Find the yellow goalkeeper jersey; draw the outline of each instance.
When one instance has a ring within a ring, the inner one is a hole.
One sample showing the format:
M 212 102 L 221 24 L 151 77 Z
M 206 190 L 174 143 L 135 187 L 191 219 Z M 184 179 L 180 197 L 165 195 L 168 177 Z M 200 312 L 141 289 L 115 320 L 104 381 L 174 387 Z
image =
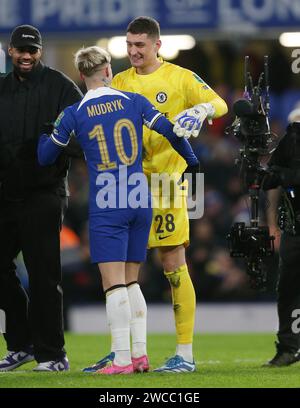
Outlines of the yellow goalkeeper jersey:
M 157 70 L 152 73 L 145 75 L 137 74 L 135 68 L 131 68 L 116 75 L 113 80 L 112 87 L 120 90 L 138 93 L 143 95 L 160 111 L 170 120 L 173 121 L 174 117 L 182 111 L 200 103 L 211 103 L 215 109 L 214 117 L 219 117 L 223 115 L 227 112 L 227 106 L 224 100 L 217 95 L 200 77 L 191 71 L 174 64 L 167 62 L 161 60 L 162 64 Z M 144 171 L 147 176 L 151 173 L 161 173 L 165 172 L 171 174 L 175 172 L 181 173 L 186 169 L 186 164 L 184 160 L 171 146 L 166 138 L 144 127 L 143 139 L 144 153 L 143 167 Z

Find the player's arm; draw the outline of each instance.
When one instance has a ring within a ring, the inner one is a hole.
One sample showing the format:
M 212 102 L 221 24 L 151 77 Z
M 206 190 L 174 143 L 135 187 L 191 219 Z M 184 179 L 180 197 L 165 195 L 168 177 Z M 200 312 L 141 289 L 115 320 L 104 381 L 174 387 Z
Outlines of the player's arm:
M 186 173 L 192 175 L 191 184 L 191 192 L 193 196 L 196 192 L 197 184 L 197 175 L 200 171 L 200 164 L 191 147 L 188 141 L 184 138 L 180 138 L 175 135 L 173 131 L 173 124 L 165 118 L 165 116 L 160 112 L 144 97 L 140 96 L 141 103 L 140 104 L 142 107 L 142 113 L 144 124 L 150 129 L 152 129 L 158 133 L 159 133 L 167 138 L 174 150 L 186 160 L 187 167 L 182 175 L 178 181 L 178 184 L 180 184 L 184 181 Z
M 59 112 L 61 112 L 67 108 L 67 107 L 72 105 L 79 101 L 83 98 L 83 94 L 76 84 L 72 81 L 68 79 L 65 79 L 63 88 L 61 94 Z M 75 138 L 71 138 L 71 139 L 68 145 L 64 150 L 66 155 L 71 158 L 79 158 L 84 159 L 84 156 L 81 147 Z
M 157 119 L 153 125 L 152 129 L 166 137 L 172 146 L 174 150 L 186 160 L 187 167 L 183 173 L 177 183 L 180 184 L 185 180 L 185 175 L 191 175 L 191 193 L 193 196 L 196 192 L 197 180 L 196 174 L 200 173 L 200 164 L 197 158 L 194 153 L 192 148 L 186 138 L 177 137 L 173 131 L 173 124 L 164 117 L 166 116 L 161 115 Z
M 42 134 L 39 140 L 38 149 L 38 160 L 40 165 L 48 165 L 53 164 L 59 155 L 66 146 L 68 146 L 71 136 L 74 131 L 75 127 L 75 122 L 74 118 L 72 114 L 72 107 L 68 107 L 60 114 L 55 123 L 53 131 L 49 137 L 47 134 Z
M 197 137 L 205 120 L 211 120 L 222 116 L 228 112 L 227 103 L 198 76 L 190 71 L 187 71 L 183 79 L 182 87 L 183 85 L 185 99 L 191 108 L 185 110 L 178 114 L 175 118 L 174 132 L 175 132 L 177 136 L 189 138 L 191 136 Z
M 155 108 L 144 96 L 138 95 L 140 104 L 142 110 L 142 114 L 144 125 L 162 135 L 165 136 L 172 146 L 185 160 L 188 166 L 198 165 L 199 163 L 197 158 L 194 153 L 190 144 L 186 139 L 177 137 L 173 130 L 173 125 L 170 121 L 166 119 L 164 115 Z
M 154 122 L 152 129 L 164 136 L 170 143 L 174 150 L 180 155 L 184 158 L 188 166 L 193 166 L 199 164 L 197 157 L 196 157 L 190 144 L 185 138 L 177 137 L 173 130 L 173 124 L 162 115 Z

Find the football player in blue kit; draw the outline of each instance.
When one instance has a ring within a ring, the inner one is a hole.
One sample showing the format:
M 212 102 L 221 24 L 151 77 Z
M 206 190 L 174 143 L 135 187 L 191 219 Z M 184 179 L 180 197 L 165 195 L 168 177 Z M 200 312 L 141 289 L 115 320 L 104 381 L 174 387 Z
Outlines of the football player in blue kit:
M 146 303 L 137 281 L 140 263 L 145 261 L 152 214 L 151 201 L 147 180 L 142 167 L 142 141 L 143 125 L 165 136 L 175 150 L 185 159 L 188 166 L 186 172 L 195 175 L 199 170 L 199 163 L 186 139 L 177 137 L 173 132 L 173 125 L 144 97 L 138 94 L 127 92 L 121 92 L 109 87 L 112 79 L 111 58 L 107 52 L 95 46 L 79 50 L 75 56 L 75 65 L 89 90 L 81 101 L 65 109 L 56 120 L 53 132 L 50 136 L 42 135 L 38 147 L 38 157 L 41 165 L 52 164 L 74 135 L 83 149 L 88 167 L 90 188 L 89 199 L 89 225 L 91 258 L 93 263 L 98 263 L 106 296 L 106 308 L 112 343 L 111 353 L 93 366 L 83 370 L 106 374 L 127 374 L 149 370 L 149 364 L 146 348 Z M 130 334 L 132 338 L 132 351 L 130 345 Z

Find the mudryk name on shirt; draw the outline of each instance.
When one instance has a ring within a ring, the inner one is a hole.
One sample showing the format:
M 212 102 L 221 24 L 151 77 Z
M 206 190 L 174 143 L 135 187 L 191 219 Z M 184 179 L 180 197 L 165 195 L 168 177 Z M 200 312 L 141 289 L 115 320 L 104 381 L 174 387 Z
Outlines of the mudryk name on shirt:
M 124 110 L 124 106 L 122 104 L 122 100 L 120 99 L 116 99 L 116 100 L 104 103 L 100 103 L 88 106 L 87 107 L 87 112 L 89 117 L 92 117 L 100 115 L 104 115 L 108 113 L 112 113 L 120 110 Z

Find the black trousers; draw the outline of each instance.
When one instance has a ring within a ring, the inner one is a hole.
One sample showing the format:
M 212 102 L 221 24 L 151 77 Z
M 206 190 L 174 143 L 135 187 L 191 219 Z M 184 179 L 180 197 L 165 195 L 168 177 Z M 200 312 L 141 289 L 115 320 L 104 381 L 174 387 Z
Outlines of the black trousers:
M 39 362 L 59 359 L 65 354 L 64 343 L 62 301 L 60 249 L 60 240 L 59 236 L 62 223 L 63 214 L 66 207 L 66 198 L 60 196 L 53 192 L 41 191 L 33 193 L 22 202 L 10 202 L 0 199 L 0 308 L 6 312 L 6 331 L 5 338 L 8 350 L 19 351 L 33 343 L 35 359 Z M 15 272 L 14 259 L 21 250 L 22 252 L 29 279 L 29 300 Z
M 278 308 L 279 324 L 278 339 L 280 344 L 287 349 L 297 351 L 300 347 L 300 324 L 297 323 L 297 308 L 298 310 L 298 322 L 300 315 L 300 236 L 294 236 L 283 233 L 281 237 L 281 241 L 279 253 L 280 254 L 278 292 Z

